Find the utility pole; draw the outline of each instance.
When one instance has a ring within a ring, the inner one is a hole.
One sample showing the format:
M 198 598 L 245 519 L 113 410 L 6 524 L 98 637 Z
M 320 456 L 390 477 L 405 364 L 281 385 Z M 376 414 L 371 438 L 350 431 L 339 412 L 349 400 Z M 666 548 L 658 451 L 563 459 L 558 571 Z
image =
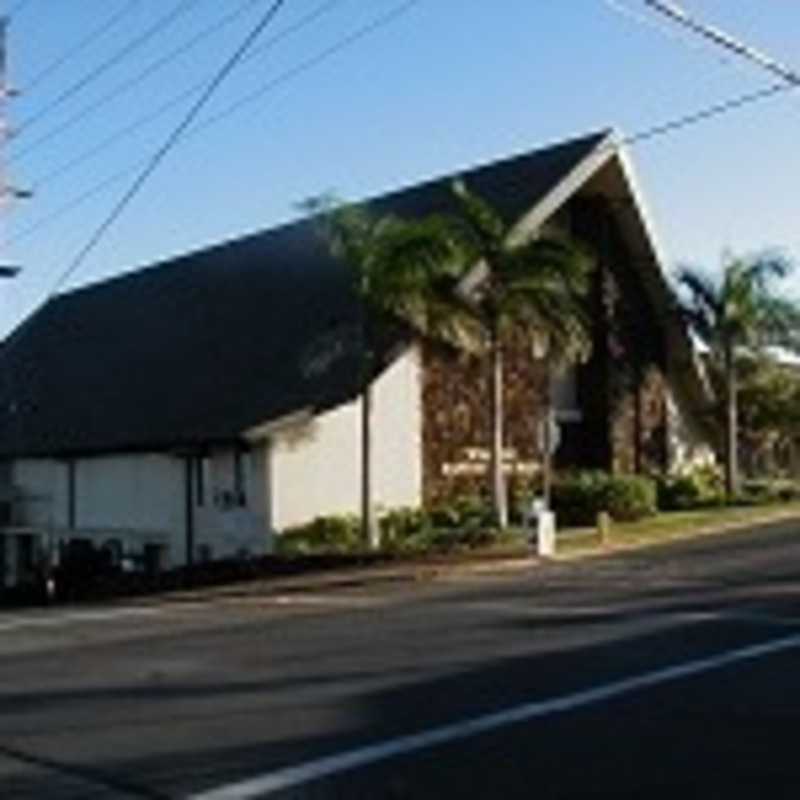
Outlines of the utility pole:
M 791 85 L 800 86 L 800 73 L 784 65 L 775 59 L 750 46 L 731 35 L 713 26 L 702 23 L 693 18 L 676 3 L 665 0 L 643 0 L 646 5 L 684 28 L 753 63 L 772 73 Z
M 5 149 L 13 134 L 9 121 L 9 101 L 19 94 L 9 85 L 7 66 L 7 46 L 9 18 L 5 16 L 0 18 L 0 225 L 2 229 L 2 251 L 0 251 L 0 278 L 14 278 L 21 269 L 7 260 L 5 241 L 6 228 L 5 223 L 14 200 L 27 198 L 31 197 L 31 191 L 18 189 L 8 183 L 5 165 Z

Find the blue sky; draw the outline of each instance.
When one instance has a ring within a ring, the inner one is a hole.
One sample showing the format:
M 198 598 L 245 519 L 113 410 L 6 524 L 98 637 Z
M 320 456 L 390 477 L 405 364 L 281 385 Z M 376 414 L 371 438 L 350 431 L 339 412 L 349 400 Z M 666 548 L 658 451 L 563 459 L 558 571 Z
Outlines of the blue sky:
M 330 189 L 351 200 L 612 125 L 629 134 L 774 82 L 757 67 L 723 58 L 721 52 L 661 21 L 639 0 L 496 0 L 418 0 L 397 17 L 323 61 L 298 71 L 345 37 L 405 4 L 400 0 L 288 0 L 256 52 L 217 93 L 199 121 L 223 116 L 182 141 L 78 272 L 70 285 L 92 281 L 286 220 L 302 198 Z M 19 279 L 0 285 L 0 333 L 6 332 L 40 300 L 137 174 L 136 170 L 176 125 L 196 95 L 175 98 L 211 77 L 268 7 L 268 0 L 80 0 L 23 0 L 9 31 L 8 63 L 12 81 L 23 93 L 9 104 L 9 119 L 18 132 L 5 150 L 10 182 L 37 190 L 33 199 L 16 202 L 5 223 L 6 257 L 25 268 Z M 800 165 L 794 144 L 800 131 L 800 95 L 787 94 L 634 147 L 633 156 L 669 261 L 717 265 L 723 247 L 745 252 L 779 246 L 800 259 L 797 194 Z M 791 64 L 800 35 L 800 11 L 795 4 L 746 0 L 686 0 L 683 7 Z M 152 65 L 229 15 L 231 21 L 157 70 Z M 53 70 L 50 66 L 117 14 L 120 20 Z M 107 183 L 78 205 L 75 200 L 125 169 L 124 177 Z M 135 49 L 130 44 L 154 27 L 158 32 Z M 86 77 L 111 60 L 112 65 L 94 80 Z M 616 12 L 611 5 L 627 7 L 636 17 Z M 225 111 L 250 95 L 257 99 Z

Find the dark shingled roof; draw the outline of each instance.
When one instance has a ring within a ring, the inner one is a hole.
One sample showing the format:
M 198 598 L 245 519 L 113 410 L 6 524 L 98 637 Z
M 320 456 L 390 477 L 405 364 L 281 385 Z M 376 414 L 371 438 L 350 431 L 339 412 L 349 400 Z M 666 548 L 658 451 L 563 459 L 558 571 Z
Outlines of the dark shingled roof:
M 353 345 L 357 311 L 345 267 L 331 260 L 311 223 L 304 221 L 243 238 L 59 296 L 12 333 L 0 350 L 0 455 L 62 455 L 180 447 L 235 440 L 249 428 L 300 409 L 332 407 L 354 396 L 358 371 Z M 533 206 L 608 135 L 603 132 L 461 173 L 472 188 L 496 206 L 507 219 L 515 219 Z M 448 176 L 375 199 L 371 205 L 376 212 L 421 215 L 453 207 Z

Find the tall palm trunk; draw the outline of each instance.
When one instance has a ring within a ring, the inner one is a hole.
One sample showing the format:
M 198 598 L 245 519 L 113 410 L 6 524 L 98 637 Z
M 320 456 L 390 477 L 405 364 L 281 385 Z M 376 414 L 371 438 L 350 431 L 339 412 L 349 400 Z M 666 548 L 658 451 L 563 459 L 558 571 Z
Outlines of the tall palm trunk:
M 367 544 L 372 551 L 380 548 L 380 533 L 374 517 L 372 497 L 372 407 L 373 403 L 372 386 L 372 338 L 367 308 L 362 304 L 361 315 L 361 344 L 362 348 L 361 361 L 361 526 L 362 541 Z
M 725 428 L 725 490 L 728 501 L 732 499 L 738 491 L 738 418 L 737 385 L 733 345 L 728 342 L 725 346 L 724 360 L 725 380 L 726 423 Z
M 553 467 L 553 449 L 552 432 L 553 414 L 552 365 L 549 353 L 545 360 L 544 416 L 544 421 L 542 441 L 543 447 L 543 497 L 546 509 L 550 510 L 552 497 Z
M 493 502 L 496 521 L 499 528 L 504 529 L 508 526 L 508 516 L 507 499 L 503 466 L 504 415 L 503 400 L 503 356 L 498 327 L 496 323 L 491 326 L 490 335 L 491 383 L 491 459 L 490 464 Z
M 380 546 L 379 532 L 375 522 L 372 498 L 372 388 L 368 376 L 362 388 L 361 399 L 361 507 L 362 537 L 363 541 L 368 543 L 370 549 L 377 550 Z

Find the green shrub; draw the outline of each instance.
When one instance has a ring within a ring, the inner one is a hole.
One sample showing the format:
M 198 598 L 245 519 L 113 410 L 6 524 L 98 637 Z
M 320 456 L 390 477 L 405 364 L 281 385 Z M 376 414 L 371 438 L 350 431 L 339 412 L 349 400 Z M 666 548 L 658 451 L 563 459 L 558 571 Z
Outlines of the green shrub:
M 653 480 L 644 476 L 624 475 L 611 477 L 607 486 L 607 509 L 613 519 L 620 521 L 633 521 L 656 514 L 657 508 L 656 486 Z
M 288 529 L 276 537 L 276 551 L 283 555 L 346 554 L 359 552 L 365 549 L 361 536 L 359 516 L 354 515 L 330 515 L 317 518 L 308 523 Z
M 429 512 L 430 526 L 440 529 L 477 529 L 494 525 L 492 509 L 490 503 L 478 496 L 468 495 L 434 507 Z
M 722 479 L 718 471 L 712 467 L 702 467 L 681 475 L 669 475 L 661 476 L 657 479 L 658 493 L 658 508 L 665 511 L 701 509 L 723 504 L 724 496 Z
M 643 476 L 627 475 L 613 475 L 600 471 L 584 471 L 557 477 L 553 487 L 552 504 L 561 525 L 590 525 L 595 523 L 599 511 L 607 511 L 616 521 L 634 521 L 656 513 L 656 486 L 652 480 Z
M 383 542 L 394 542 L 401 541 L 426 530 L 431 527 L 430 516 L 422 508 L 407 508 L 393 508 L 380 516 L 381 538 Z
M 779 479 L 752 479 L 744 481 L 737 500 L 751 504 L 761 504 L 783 502 L 790 502 L 800 499 L 800 485 L 796 482 L 789 479 Z
M 428 511 L 422 509 L 402 507 L 389 510 L 379 516 L 383 553 L 401 555 L 439 554 L 469 550 L 501 543 L 510 543 L 519 538 L 519 534 L 510 531 L 500 532 L 494 528 L 491 507 L 479 498 L 470 496 L 457 499 Z M 333 515 L 319 517 L 308 523 L 284 531 L 276 540 L 276 553 L 284 555 L 359 554 L 367 549 L 361 538 L 360 519 L 357 515 Z

